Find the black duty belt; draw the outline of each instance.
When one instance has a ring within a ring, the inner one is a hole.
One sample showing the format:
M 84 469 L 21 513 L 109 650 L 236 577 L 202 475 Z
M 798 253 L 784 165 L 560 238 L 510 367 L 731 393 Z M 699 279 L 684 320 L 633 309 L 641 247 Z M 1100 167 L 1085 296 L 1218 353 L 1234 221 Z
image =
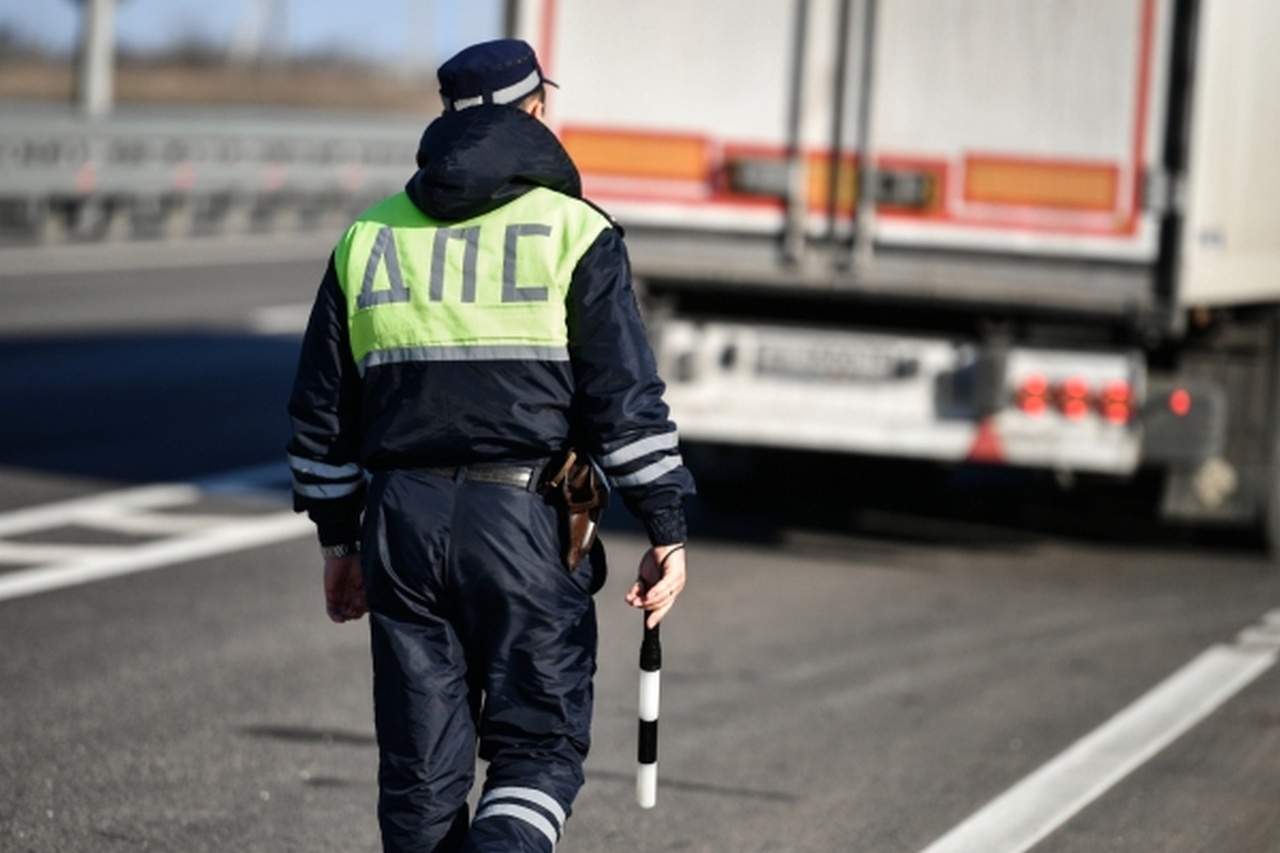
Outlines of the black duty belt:
M 493 465 L 472 465 L 468 466 L 440 467 L 428 467 L 417 469 L 433 475 L 470 482 L 505 485 L 525 489 L 529 487 L 538 468 L 531 466 Z

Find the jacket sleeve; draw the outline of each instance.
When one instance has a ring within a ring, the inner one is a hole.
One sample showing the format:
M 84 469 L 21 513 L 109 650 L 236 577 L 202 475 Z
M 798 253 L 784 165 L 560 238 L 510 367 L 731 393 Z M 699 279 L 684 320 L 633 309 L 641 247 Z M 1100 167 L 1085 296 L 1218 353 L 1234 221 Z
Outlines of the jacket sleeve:
M 316 525 L 321 545 L 351 544 L 359 541 L 360 516 L 365 492 L 365 476 L 360 461 L 361 382 L 350 350 L 345 303 L 332 256 L 316 297 L 302 345 L 298 367 L 288 407 L 293 432 L 287 450 L 293 475 L 294 510 L 307 512 Z
M 652 544 L 671 544 L 687 538 L 684 502 L 694 494 L 694 482 L 680 455 L 677 431 L 662 396 L 666 387 L 658 375 L 655 358 L 647 338 L 632 285 L 628 254 L 617 229 L 605 229 L 577 264 L 570 290 L 569 317 L 569 349 L 574 372 L 577 416 L 587 444 L 629 510 L 643 522 Z

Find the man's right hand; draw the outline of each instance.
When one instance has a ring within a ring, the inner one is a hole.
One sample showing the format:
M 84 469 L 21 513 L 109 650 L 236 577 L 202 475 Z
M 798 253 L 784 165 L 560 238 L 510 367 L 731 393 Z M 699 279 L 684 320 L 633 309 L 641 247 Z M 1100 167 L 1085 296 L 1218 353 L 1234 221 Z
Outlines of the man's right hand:
M 646 626 L 650 628 L 656 627 L 670 610 L 686 583 L 686 571 L 684 543 L 670 545 L 652 546 L 641 559 L 638 578 L 626 595 L 626 601 L 633 607 L 648 611 Z
M 361 618 L 368 611 L 363 584 L 363 576 L 359 553 L 341 557 L 329 558 L 324 561 L 323 573 L 326 607 L 329 618 L 336 623 L 340 623 Z

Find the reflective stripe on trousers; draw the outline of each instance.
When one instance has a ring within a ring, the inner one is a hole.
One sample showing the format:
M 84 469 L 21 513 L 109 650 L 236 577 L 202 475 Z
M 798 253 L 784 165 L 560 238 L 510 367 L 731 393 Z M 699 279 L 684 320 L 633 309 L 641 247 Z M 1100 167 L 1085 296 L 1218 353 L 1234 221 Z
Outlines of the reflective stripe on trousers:
M 589 592 L 595 567 L 586 563 L 571 575 L 561 564 L 559 519 L 554 508 L 532 490 L 410 471 L 376 473 L 366 514 L 362 555 L 370 610 L 376 723 L 380 753 L 379 816 L 386 851 L 552 851 L 583 780 L 582 763 L 588 748 L 597 635 L 594 604 Z M 473 781 L 477 741 L 480 756 L 489 762 L 484 792 L 474 822 L 468 821 L 467 797 Z

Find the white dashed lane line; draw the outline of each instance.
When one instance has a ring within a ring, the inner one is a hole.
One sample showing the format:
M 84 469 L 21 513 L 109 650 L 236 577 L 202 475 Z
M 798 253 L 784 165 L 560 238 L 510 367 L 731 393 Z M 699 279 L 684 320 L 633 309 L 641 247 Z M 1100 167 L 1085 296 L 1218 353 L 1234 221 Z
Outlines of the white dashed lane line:
M 165 512 L 190 506 L 209 493 L 252 493 L 284 476 L 282 463 L 225 474 L 193 484 L 161 484 L 92 495 L 0 515 L 0 601 L 22 597 L 266 545 L 306 535 L 314 529 L 308 519 L 291 511 L 238 515 Z M 126 537 L 147 537 L 146 541 L 127 544 L 75 544 L 39 541 L 38 534 L 65 528 L 88 529 Z M 38 539 L 15 541 L 14 537 L 33 535 Z

